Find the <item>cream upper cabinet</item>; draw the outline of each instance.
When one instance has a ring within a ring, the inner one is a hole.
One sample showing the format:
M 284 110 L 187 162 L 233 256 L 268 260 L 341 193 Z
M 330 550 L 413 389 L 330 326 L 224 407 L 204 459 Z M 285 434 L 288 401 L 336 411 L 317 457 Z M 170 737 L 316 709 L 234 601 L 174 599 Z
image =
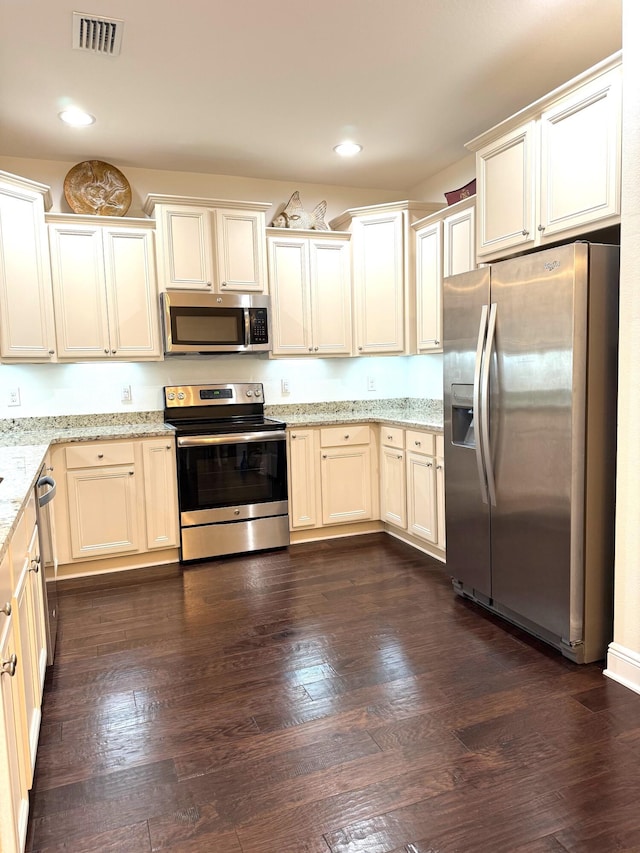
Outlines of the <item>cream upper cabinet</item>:
M 160 359 L 159 319 L 152 226 L 148 220 L 133 220 L 116 224 L 95 221 L 104 217 L 48 216 L 58 352 L 59 359 L 76 360 L 113 358 L 131 360 Z
M 145 213 L 155 217 L 157 234 L 158 279 L 160 290 L 175 289 L 253 292 L 266 292 L 265 212 L 271 203 L 248 202 L 159 195 L 148 195 L 144 207 Z
M 621 136 L 621 54 L 616 54 L 470 142 L 466 146 L 476 152 L 478 215 L 477 230 L 477 255 L 486 261 L 514 252 L 579 235 L 620 222 Z
M 414 235 L 409 226 L 417 219 L 443 207 L 439 204 L 406 201 L 348 210 L 339 217 L 331 221 L 331 227 L 352 232 L 352 262 L 354 293 L 355 354 L 404 354 L 415 351 L 415 334 Z
M 319 356 L 350 355 L 352 351 L 351 314 L 350 235 L 331 232 L 290 232 L 283 234 L 282 229 L 267 229 L 268 261 L 274 335 L 273 356 L 289 356 L 312 355 Z
M 318 466 L 318 449 L 316 445 L 316 439 L 319 435 L 319 430 L 290 428 L 288 432 L 289 511 L 290 530 L 314 527 L 318 525 L 318 509 L 319 503 L 317 491 L 319 485 Z
M 0 355 L 1 359 L 33 362 L 55 360 L 55 338 L 49 257 L 44 213 L 51 205 L 50 188 L 0 171 Z
M 442 351 L 442 299 L 443 277 L 469 271 L 475 267 L 475 196 L 472 196 L 438 212 L 413 223 L 412 229 L 415 233 L 416 349 L 418 353 Z

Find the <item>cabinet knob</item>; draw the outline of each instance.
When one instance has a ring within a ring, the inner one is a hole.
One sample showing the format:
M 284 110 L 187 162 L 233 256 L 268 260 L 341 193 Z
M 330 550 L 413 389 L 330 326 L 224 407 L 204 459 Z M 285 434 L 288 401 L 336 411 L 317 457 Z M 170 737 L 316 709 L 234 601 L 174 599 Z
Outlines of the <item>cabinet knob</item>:
M 392 439 L 392 435 L 387 435 L 387 439 L 390 440 Z
M 538 231 L 541 232 L 545 230 L 545 226 L 541 224 L 539 224 L 538 227 Z
M 323 454 L 322 457 L 324 459 L 328 458 L 327 457 L 327 454 Z
M 8 660 L 2 660 L 2 671 L 12 677 L 15 675 L 17 663 L 17 656 L 14 652 Z
M 362 346 L 358 346 L 358 350 L 361 351 L 363 350 L 363 347 Z
M 130 472 L 129 470 L 129 475 L 132 476 L 133 476 L 135 472 L 132 469 Z
M 238 516 L 240 514 L 240 510 L 239 509 L 235 509 L 234 511 L 234 515 Z
M 47 466 L 46 469 L 47 471 L 52 472 L 54 471 L 54 467 L 52 466 Z
M 441 470 L 443 469 L 443 465 L 439 464 L 436 465 L 436 470 Z
M 308 347 L 308 351 L 311 352 L 313 351 L 313 349 L 310 345 L 310 347 Z
M 227 286 L 227 282 L 226 281 L 222 281 L 221 284 L 222 287 L 226 287 Z
M 397 457 L 398 460 L 401 460 L 402 458 L 402 454 L 398 454 Z
M 527 230 L 522 230 L 522 236 L 526 237 L 529 236 L 529 231 Z
M 314 348 L 314 352 L 315 351 L 317 352 L 319 349 L 318 345 L 317 347 L 316 345 Z
M 414 443 L 417 447 L 421 446 L 421 441 L 417 440 L 415 440 Z
M 344 440 L 349 439 L 349 437 L 350 437 L 348 433 L 344 435 Z
M 171 450 L 171 445 L 169 444 L 170 445 L 166 445 L 166 449 L 169 450 Z
M 111 353 L 115 355 L 117 351 L 114 348 L 113 350 L 112 348 Z
M 51 357 L 52 356 L 55 354 L 55 351 L 53 350 L 49 350 L 48 353 Z
M 39 556 L 31 560 L 30 567 L 29 571 L 31 571 L 37 574 L 39 572 L 40 566 L 40 558 Z
M 294 440 L 297 436 L 297 434 L 293 433 L 291 435 L 292 440 L 293 438 Z
M 439 340 L 435 340 L 434 342 L 436 346 L 439 346 L 440 345 L 440 341 Z
M 433 463 L 429 461 L 429 462 L 426 463 L 426 466 L 429 467 L 433 467 Z
M 103 453 L 99 453 L 97 454 L 99 459 L 101 459 L 105 456 L 104 455 Z
M 109 354 L 109 350 L 107 349 L 104 350 L 105 354 Z
M 206 282 L 206 286 L 208 287 L 212 287 L 212 282 Z
M 11 615 L 12 609 L 11 604 L 10 602 L 6 602 L 3 607 L 0 608 L 0 612 L 4 613 L 7 617 Z

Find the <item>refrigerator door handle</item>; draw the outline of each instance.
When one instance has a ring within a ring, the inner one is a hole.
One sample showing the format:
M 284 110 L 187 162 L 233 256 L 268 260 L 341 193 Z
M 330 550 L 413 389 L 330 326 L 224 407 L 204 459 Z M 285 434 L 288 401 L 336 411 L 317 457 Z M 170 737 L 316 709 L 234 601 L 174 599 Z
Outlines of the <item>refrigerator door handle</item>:
M 482 305 L 477 344 L 474 375 L 473 394 L 474 417 L 476 425 L 480 423 L 481 413 L 481 386 L 483 354 L 487 329 L 488 305 Z M 482 442 L 481 429 L 475 429 L 476 439 L 475 444 L 476 458 L 481 495 L 483 503 L 488 504 L 488 497 L 487 484 Z
M 490 504 L 496 507 L 496 492 L 489 432 L 489 383 L 491 368 L 491 360 L 495 337 L 497 309 L 497 303 L 492 303 L 489 314 L 485 352 L 482 364 L 482 373 L 480 397 L 481 401 L 481 437 L 487 484 L 489 495 Z

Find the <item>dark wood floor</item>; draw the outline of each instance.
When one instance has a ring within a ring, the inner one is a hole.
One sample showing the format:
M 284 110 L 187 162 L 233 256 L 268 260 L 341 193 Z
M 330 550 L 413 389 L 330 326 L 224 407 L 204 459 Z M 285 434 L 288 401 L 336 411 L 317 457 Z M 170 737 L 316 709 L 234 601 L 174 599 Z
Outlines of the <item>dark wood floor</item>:
M 640 696 L 603 677 L 600 665 L 575 666 L 538 642 L 455 596 L 441 565 L 385 535 L 379 534 L 196 565 L 183 571 L 175 566 L 61 584 L 61 628 L 56 665 L 48 674 L 27 847 L 29 851 L 223 853 L 533 853 L 640 851 Z

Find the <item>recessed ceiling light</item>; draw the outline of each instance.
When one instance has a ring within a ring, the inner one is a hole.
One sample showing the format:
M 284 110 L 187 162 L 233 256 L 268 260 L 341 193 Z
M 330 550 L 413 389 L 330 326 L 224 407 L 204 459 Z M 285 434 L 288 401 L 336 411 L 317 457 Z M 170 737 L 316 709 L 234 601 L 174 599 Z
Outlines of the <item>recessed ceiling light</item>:
M 96 120 L 94 116 L 76 108 L 69 108 L 59 113 L 59 118 L 65 123 L 71 126 L 78 127 L 82 127 L 92 125 Z
M 357 143 L 350 141 L 345 141 L 335 146 L 333 150 L 339 155 L 345 157 L 350 157 L 362 152 L 362 146 Z

